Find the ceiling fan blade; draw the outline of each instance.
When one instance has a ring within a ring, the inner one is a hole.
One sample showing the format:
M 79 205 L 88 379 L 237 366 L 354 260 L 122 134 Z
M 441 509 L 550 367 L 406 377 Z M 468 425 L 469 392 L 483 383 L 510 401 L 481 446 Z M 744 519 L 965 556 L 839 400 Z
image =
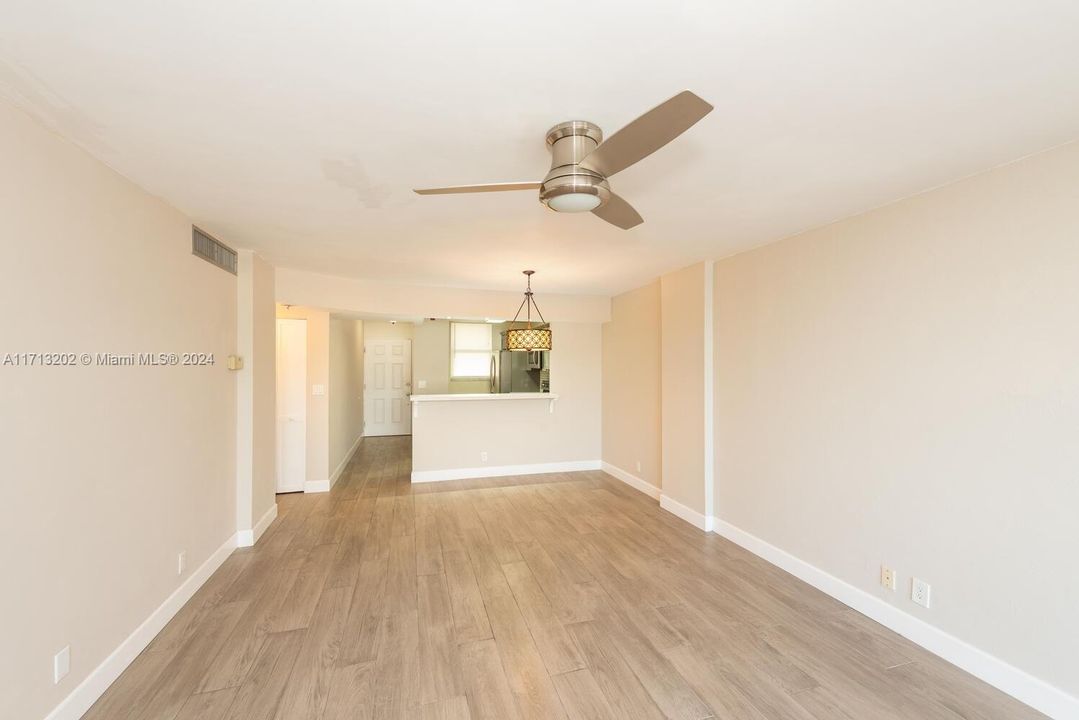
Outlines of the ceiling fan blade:
M 591 212 L 605 221 L 625 230 L 643 223 L 643 219 L 631 205 L 617 194 L 611 193 L 609 200 L 601 206 Z
M 597 172 L 605 177 L 609 177 L 648 156 L 683 133 L 711 111 L 714 107 L 687 89 L 637 118 L 604 141 L 579 163 L 581 167 Z
M 454 186 L 435 188 L 414 189 L 415 193 L 423 195 L 467 193 L 478 193 L 523 190 L 539 190 L 542 182 L 511 182 L 509 183 L 495 183 L 471 185 Z

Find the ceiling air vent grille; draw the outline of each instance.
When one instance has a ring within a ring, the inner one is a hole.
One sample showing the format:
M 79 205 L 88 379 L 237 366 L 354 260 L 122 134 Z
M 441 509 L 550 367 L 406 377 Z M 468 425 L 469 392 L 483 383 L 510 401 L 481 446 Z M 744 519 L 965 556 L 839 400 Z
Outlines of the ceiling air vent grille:
M 197 256 L 233 274 L 237 274 L 237 252 L 192 225 L 192 253 Z

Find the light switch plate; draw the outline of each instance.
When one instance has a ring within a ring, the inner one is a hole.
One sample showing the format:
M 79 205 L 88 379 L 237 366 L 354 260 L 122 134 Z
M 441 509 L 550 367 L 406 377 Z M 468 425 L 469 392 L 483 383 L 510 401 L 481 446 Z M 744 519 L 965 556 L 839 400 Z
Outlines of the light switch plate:
M 316 384 L 312 386 L 312 395 L 317 396 L 324 396 L 326 393 L 325 389 L 325 385 L 321 384 Z

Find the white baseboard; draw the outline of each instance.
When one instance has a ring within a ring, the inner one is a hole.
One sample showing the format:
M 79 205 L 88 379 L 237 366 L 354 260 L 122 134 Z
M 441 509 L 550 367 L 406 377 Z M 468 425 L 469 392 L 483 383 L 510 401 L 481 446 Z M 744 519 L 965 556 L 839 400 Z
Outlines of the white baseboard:
M 229 556 L 237 546 L 237 538 L 234 534 L 201 565 L 144 621 L 47 716 L 45 720 L 79 720 L 97 700 L 195 593 Z
M 606 462 L 602 462 L 601 467 L 603 471 L 639 491 L 654 499 L 659 499 L 661 495 L 661 489 L 634 475 L 618 467 Z
M 255 525 L 251 530 L 240 530 L 237 534 L 237 547 L 250 547 L 254 545 L 277 516 L 278 512 L 278 508 L 276 501 Z
M 440 470 L 412 471 L 410 480 L 414 483 L 422 483 L 455 480 L 562 472 L 597 470 L 601 468 L 601 460 L 588 460 L 586 461 L 574 461 L 517 465 L 478 467 Z
M 346 454 L 345 457 L 327 480 L 311 481 L 305 481 L 303 489 L 304 493 L 313 493 L 328 492 L 338 480 L 362 441 L 364 436 L 360 435 Z
M 363 439 L 363 435 L 361 434 L 346 453 L 344 458 L 329 478 L 329 487 L 332 488 L 336 483 L 352 459 L 360 444 Z
M 669 496 L 661 493 L 660 498 L 660 507 L 702 530 L 708 532 L 713 529 L 715 517 L 704 515 L 675 500 Z
M 716 532 L 761 558 L 782 569 L 984 681 L 1052 718 L 1079 718 L 1079 699 L 949 634 L 850 584 L 727 522 L 720 520 L 716 524 Z

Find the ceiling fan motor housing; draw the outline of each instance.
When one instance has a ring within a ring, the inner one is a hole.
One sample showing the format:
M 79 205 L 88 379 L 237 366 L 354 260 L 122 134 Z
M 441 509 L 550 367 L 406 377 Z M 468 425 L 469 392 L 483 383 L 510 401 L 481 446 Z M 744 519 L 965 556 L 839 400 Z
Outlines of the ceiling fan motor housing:
M 541 186 L 539 194 L 540 201 L 553 209 L 549 201 L 562 195 L 583 194 L 596 196 L 601 207 L 610 199 L 610 188 L 605 178 L 600 174 L 580 167 L 579 163 L 601 143 L 603 138 L 602 130 L 595 124 L 585 121 L 568 121 L 556 125 L 547 132 L 546 141 L 552 154 L 552 165 Z

